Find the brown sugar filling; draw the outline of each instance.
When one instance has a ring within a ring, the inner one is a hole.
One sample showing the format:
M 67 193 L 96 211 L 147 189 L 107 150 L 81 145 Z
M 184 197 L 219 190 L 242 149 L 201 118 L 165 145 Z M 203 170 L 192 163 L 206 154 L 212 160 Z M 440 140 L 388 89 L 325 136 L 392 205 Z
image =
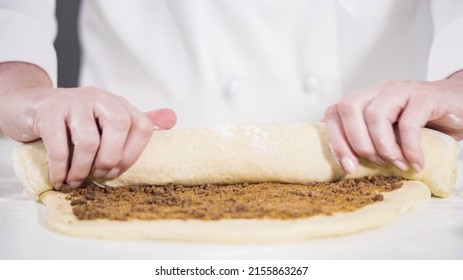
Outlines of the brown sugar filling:
M 231 219 L 286 219 L 305 218 L 320 214 L 331 215 L 337 212 L 349 212 L 383 199 L 382 193 L 394 190 L 401 187 L 403 179 L 396 177 L 363 177 L 365 178 L 346 179 L 335 182 L 322 182 L 307 184 L 258 183 L 254 184 L 216 185 L 209 184 L 197 186 L 168 185 L 160 186 L 132 186 L 113 188 L 103 188 L 93 184 L 89 184 L 69 192 L 66 198 L 70 201 L 74 214 L 81 220 L 103 219 L 116 220 L 129 220 L 134 219 L 147 220 L 170 219 L 191 219 L 208 220 Z

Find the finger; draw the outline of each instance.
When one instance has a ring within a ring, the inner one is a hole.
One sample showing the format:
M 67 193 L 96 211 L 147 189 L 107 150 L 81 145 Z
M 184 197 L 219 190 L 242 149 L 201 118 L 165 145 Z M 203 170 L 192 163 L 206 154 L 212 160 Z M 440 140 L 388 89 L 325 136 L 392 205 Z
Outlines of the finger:
M 162 108 L 164 109 L 152 110 L 154 111 L 145 112 L 145 114 L 151 121 L 153 125 L 161 129 L 169 129 L 173 127 L 175 125 L 177 121 L 177 117 L 174 111 L 170 109 L 166 108 Z
M 405 158 L 403 157 L 401 149 L 397 142 L 393 126 L 399 117 L 408 100 L 407 92 L 402 90 L 401 92 L 384 92 L 376 97 L 366 108 L 364 114 L 364 118 L 368 128 L 370 136 L 377 152 L 381 158 L 392 163 L 398 168 L 402 170 L 407 170 L 408 168 Z
M 384 164 L 377 154 L 365 122 L 363 115 L 363 111 L 366 105 L 370 102 L 372 98 L 378 94 L 376 90 L 369 90 L 360 92 L 343 100 L 342 102 L 338 104 L 337 109 L 342 123 L 343 129 L 350 146 L 357 155 L 377 164 Z
M 59 190 L 64 182 L 67 175 L 69 163 L 69 151 L 66 125 L 65 124 L 64 120 L 56 117 L 51 117 L 43 121 L 39 121 L 38 127 L 35 133 L 41 137 L 44 143 L 47 152 L 50 180 L 55 189 Z
M 128 168 L 134 164 L 141 154 L 149 142 L 152 136 L 153 130 L 153 123 L 143 114 L 139 112 L 132 114 L 132 124 L 126 140 L 121 160 L 117 167 L 119 172 L 114 176 L 118 176 L 125 172 Z
M 342 123 L 337 111 L 336 104 L 327 109 L 325 116 L 323 120 L 325 122 L 327 137 L 329 142 L 329 146 L 332 153 L 337 163 L 348 173 L 353 173 L 357 170 L 358 166 L 358 160 L 348 143 L 345 133 L 344 134 Z
M 425 163 L 424 160 L 424 156 L 421 147 L 421 130 L 432 117 L 433 109 L 432 102 L 428 102 L 429 99 L 417 97 L 419 98 L 410 98 L 408 104 L 404 109 L 398 121 L 399 132 L 402 150 L 406 158 L 410 163 L 415 171 L 420 172 L 423 168 Z
M 440 131 L 453 137 L 458 141 L 463 140 L 463 119 L 455 114 L 445 114 L 442 116 L 440 116 L 436 119 L 429 121 L 426 125 L 427 128 L 429 128 Z
M 126 107 L 131 114 L 132 121 L 131 124 L 132 124 L 126 140 L 122 157 L 117 167 L 117 174 L 110 171 L 107 175 L 119 176 L 135 163 L 152 137 L 153 128 L 169 129 L 175 125 L 176 121 L 176 115 L 174 111 L 170 109 L 160 109 L 148 112 L 142 113 L 132 106 Z
M 119 173 L 117 166 L 121 160 L 125 144 L 131 125 L 131 118 L 126 107 L 119 104 L 114 104 L 110 107 L 108 103 L 103 105 L 98 105 L 95 109 L 95 116 L 97 117 L 101 132 L 100 148 L 95 159 L 93 170 L 93 175 L 98 178 L 104 177 L 108 179 L 116 177 Z
M 73 115 L 70 116 L 67 122 L 69 127 L 71 140 L 73 144 L 73 151 L 71 165 L 66 180 L 68 185 L 72 188 L 76 188 L 88 177 L 100 144 L 100 136 L 96 122 L 91 109 L 86 111 L 74 111 Z

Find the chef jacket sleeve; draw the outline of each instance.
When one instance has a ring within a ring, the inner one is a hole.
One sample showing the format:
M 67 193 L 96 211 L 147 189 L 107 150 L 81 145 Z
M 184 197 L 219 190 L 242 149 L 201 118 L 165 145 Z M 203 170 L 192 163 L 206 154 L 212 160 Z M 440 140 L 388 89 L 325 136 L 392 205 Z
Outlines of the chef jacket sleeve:
M 428 80 L 433 81 L 447 78 L 456 72 L 463 70 L 463 0 L 434 0 L 430 2 L 430 9 L 433 21 L 434 29 L 434 37 L 430 52 L 428 63 Z
M 56 53 L 53 44 L 57 30 L 56 20 L 54 15 L 55 7 L 55 0 L 0 0 L 0 62 L 17 61 L 34 64 L 43 69 L 49 76 L 54 86 L 57 86 L 57 62 Z

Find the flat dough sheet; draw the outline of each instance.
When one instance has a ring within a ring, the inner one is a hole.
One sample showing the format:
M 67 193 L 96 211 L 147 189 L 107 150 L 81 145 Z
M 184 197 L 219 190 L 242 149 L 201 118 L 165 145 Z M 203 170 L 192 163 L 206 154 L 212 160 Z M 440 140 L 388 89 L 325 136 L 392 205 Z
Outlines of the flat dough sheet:
M 400 215 L 413 209 L 432 195 L 429 189 L 424 183 L 416 181 L 403 181 L 402 187 L 393 191 L 383 193 L 385 200 L 371 204 L 352 212 L 341 212 L 330 216 L 320 215 L 309 218 L 291 220 L 251 219 L 227 219 L 215 221 L 187 220 L 142 220 L 114 221 L 102 219 L 96 220 L 79 220 L 72 212 L 70 201 L 65 199 L 65 194 L 53 191 L 44 192 L 40 198 L 46 206 L 45 222 L 47 227 L 55 231 L 70 235 L 89 237 L 124 239 L 149 239 L 195 241 L 220 242 L 271 242 L 292 241 L 311 238 L 348 234 L 380 227 L 393 221 Z

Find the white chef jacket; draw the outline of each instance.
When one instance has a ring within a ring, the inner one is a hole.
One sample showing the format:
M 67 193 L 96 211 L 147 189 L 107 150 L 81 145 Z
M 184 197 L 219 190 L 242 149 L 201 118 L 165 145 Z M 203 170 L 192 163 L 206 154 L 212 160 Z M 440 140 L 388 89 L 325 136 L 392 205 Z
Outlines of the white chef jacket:
M 81 85 L 94 85 L 123 96 L 142 111 L 168 106 L 176 110 L 180 127 L 216 124 L 272 122 L 315 121 L 320 119 L 326 107 L 356 89 L 390 80 L 432 80 L 443 79 L 463 68 L 463 0 L 457 0 L 184 0 L 83 0 L 80 15 L 80 36 L 82 48 Z M 52 45 L 56 32 L 53 0 L 0 0 L 0 61 L 24 61 L 38 65 L 48 73 L 56 86 L 56 56 Z

